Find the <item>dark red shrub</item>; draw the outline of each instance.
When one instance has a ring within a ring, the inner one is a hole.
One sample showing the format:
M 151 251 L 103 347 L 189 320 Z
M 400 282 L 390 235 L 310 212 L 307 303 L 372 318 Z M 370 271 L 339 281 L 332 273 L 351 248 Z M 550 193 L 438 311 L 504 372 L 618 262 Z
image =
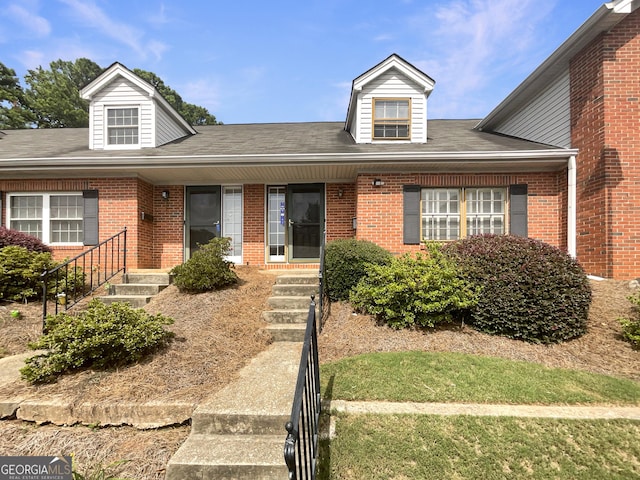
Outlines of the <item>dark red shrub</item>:
M 51 253 L 51 248 L 43 243 L 42 241 L 35 237 L 16 230 L 12 230 L 5 227 L 0 226 L 0 248 L 8 246 L 19 246 L 25 248 L 30 251 L 43 253 L 44 252 Z

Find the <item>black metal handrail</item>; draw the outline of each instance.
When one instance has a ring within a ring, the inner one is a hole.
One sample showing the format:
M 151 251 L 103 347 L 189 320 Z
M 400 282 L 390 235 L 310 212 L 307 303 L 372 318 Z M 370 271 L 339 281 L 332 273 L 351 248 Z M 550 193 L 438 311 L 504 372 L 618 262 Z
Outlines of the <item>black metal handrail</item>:
M 43 331 L 47 314 L 47 300 L 52 293 L 55 299 L 55 315 L 61 307 L 67 310 L 84 298 L 90 295 L 101 286 L 120 272 L 126 273 L 126 240 L 127 228 L 125 227 L 122 231 L 103 241 L 99 244 L 50 270 L 45 270 L 41 276 L 43 291 Z
M 313 295 L 309 310 L 307 324 L 290 420 L 285 427 L 288 433 L 285 441 L 284 452 L 284 459 L 289 471 L 289 480 L 296 480 L 315 479 L 318 453 L 319 421 L 321 406 L 319 363 L 318 358 L 315 297 Z

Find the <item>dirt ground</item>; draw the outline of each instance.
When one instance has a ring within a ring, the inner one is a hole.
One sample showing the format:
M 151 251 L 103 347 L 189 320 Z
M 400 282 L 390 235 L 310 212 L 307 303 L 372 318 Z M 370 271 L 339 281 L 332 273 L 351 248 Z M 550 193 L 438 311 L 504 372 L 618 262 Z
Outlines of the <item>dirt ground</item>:
M 36 394 L 41 397 L 65 395 L 73 401 L 177 400 L 197 402 L 234 379 L 240 368 L 269 344 L 270 338 L 260 330 L 265 325 L 260 314 L 265 309 L 275 277 L 253 268 L 241 267 L 236 269 L 242 281 L 238 287 L 199 295 L 180 294 L 173 285 L 154 298 L 145 309 L 152 313 L 158 312 L 174 318 L 175 322 L 170 328 L 177 336 L 166 350 L 141 364 L 115 371 L 99 372 L 88 370 L 65 376 L 55 384 L 35 388 L 19 381 L 0 390 L 0 397 L 18 394 Z M 554 367 L 573 368 L 620 376 L 640 381 L 640 353 L 623 340 L 617 318 L 630 315 L 630 305 L 626 298 L 633 292 L 626 282 L 607 281 L 592 281 L 594 297 L 590 312 L 588 333 L 583 337 L 560 345 L 542 346 L 481 334 L 468 327 L 452 325 L 430 330 L 396 331 L 378 323 L 368 315 L 354 315 L 348 304 L 338 303 L 331 304 L 331 314 L 319 338 L 320 360 L 324 362 L 362 353 L 406 350 L 453 351 L 537 362 Z M 36 426 L 14 421 L 2 421 L 0 425 L 0 455 L 33 455 L 74 454 L 79 471 L 86 472 L 96 466 L 128 461 L 108 471 L 132 479 L 163 479 L 165 464 L 189 434 L 189 426 L 180 426 L 150 431 L 139 431 L 129 427 L 107 428 Z M 41 326 L 41 304 L 0 305 L 0 355 L 27 351 L 27 342 L 38 338 Z M 16 308 L 23 314 L 20 320 L 13 319 L 9 313 Z

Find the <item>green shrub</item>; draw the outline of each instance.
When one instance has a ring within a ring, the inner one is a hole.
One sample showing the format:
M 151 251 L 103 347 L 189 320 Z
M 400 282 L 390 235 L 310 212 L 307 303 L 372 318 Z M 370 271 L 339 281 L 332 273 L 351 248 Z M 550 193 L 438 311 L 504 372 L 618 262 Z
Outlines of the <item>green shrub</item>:
M 348 300 L 351 291 L 364 276 L 366 272 L 365 268 L 368 264 L 385 265 L 389 263 L 393 257 L 390 252 L 372 242 L 353 239 L 341 239 L 329 242 L 325 249 L 325 275 L 327 292 L 329 297 L 332 301 L 343 300 Z
M 620 318 L 619 321 L 622 327 L 622 335 L 627 340 L 636 348 L 640 348 L 640 292 L 639 292 L 627 298 L 632 303 L 632 307 L 634 318 L 629 319 L 625 318 Z
M 428 255 L 417 254 L 413 255 L 408 254 L 398 259 L 393 258 L 389 265 L 369 265 L 366 275 L 352 291 L 350 301 L 354 307 L 376 316 L 394 328 L 413 326 L 432 327 L 439 323 L 450 322 L 463 311 L 473 306 L 478 295 L 478 290 L 460 276 L 455 264 L 442 254 L 437 246 L 430 246 Z
M 26 360 L 26 366 L 21 369 L 22 376 L 31 383 L 51 382 L 63 373 L 87 367 L 99 369 L 111 368 L 134 363 L 166 344 L 173 334 L 162 327 L 172 324 L 173 320 L 160 314 L 151 315 L 140 309 L 134 309 L 126 303 L 114 303 L 108 306 L 95 298 L 88 305 L 87 309 L 75 315 L 64 313 L 47 317 L 45 327 L 46 333 L 38 341 L 28 345 L 34 349 L 47 349 L 48 353 L 32 357 Z
M 174 276 L 174 284 L 182 291 L 192 293 L 198 293 L 217 289 L 237 283 L 238 277 L 232 269 L 233 263 L 224 259 L 229 252 L 230 246 L 230 238 L 213 238 L 209 243 L 202 245 L 200 249 L 196 251 L 188 261 L 181 265 L 174 267 L 171 272 Z
M 18 246 L 23 247 L 30 251 L 43 253 L 47 252 L 51 253 L 51 248 L 43 243 L 41 240 L 36 237 L 32 236 L 16 230 L 12 230 L 5 227 L 0 226 L 0 249 L 9 246 Z
M 591 300 L 591 287 L 584 271 L 575 259 L 558 249 L 538 240 L 506 235 L 479 235 L 445 245 L 444 251 L 456 259 L 465 277 L 482 288 L 482 293 L 476 306 L 469 312 L 468 321 L 477 329 L 490 334 L 495 334 L 536 343 L 557 343 L 581 336 L 586 333 L 588 312 Z
M 0 249 L 0 301 L 24 301 L 41 298 L 42 292 L 41 275 L 45 269 L 51 269 L 56 265 L 52 258 L 51 253 L 30 251 L 26 247 L 14 246 L 8 246 Z

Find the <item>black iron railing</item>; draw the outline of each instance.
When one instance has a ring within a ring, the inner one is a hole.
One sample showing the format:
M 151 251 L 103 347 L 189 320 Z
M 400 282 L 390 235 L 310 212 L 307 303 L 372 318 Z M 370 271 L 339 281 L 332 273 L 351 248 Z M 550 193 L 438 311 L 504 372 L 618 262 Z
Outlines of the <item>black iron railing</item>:
M 61 309 L 67 310 L 84 298 L 88 296 L 119 273 L 126 273 L 126 237 L 127 231 L 126 226 L 122 231 L 103 241 L 97 245 L 51 270 L 45 270 L 41 276 L 43 289 L 43 331 L 47 312 L 47 299 L 55 300 L 54 304 L 55 314 Z
M 319 421 L 321 406 L 319 366 L 318 358 L 315 297 L 313 297 L 310 305 L 301 358 L 290 421 L 285 426 L 288 433 L 285 443 L 284 452 L 285 462 L 289 471 L 289 480 L 298 480 L 315 479 L 318 453 Z

